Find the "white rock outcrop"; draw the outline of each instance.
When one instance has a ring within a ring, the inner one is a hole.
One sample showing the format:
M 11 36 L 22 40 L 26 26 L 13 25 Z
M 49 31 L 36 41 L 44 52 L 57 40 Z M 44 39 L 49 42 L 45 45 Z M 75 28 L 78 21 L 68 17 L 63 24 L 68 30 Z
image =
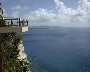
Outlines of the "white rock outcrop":
M 18 48 L 20 51 L 18 57 L 18 59 L 23 60 L 27 60 L 27 56 L 25 52 L 24 51 L 24 47 L 22 41 L 20 41 Z
M 27 61 L 27 56 L 24 50 L 24 47 L 22 41 L 20 41 L 18 48 L 20 51 L 18 55 L 18 59 L 22 61 L 23 61 L 23 60 L 28 62 L 29 63 L 28 59 Z M 31 70 L 27 71 L 25 72 L 31 72 Z

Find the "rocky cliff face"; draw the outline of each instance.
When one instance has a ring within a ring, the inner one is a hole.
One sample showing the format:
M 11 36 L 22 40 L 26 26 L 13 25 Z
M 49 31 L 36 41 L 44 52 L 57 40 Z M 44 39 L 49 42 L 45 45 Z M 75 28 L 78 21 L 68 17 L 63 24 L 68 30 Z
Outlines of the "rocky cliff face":
M 29 63 L 27 59 L 27 56 L 24 50 L 24 46 L 22 41 L 21 40 L 18 46 L 19 51 L 20 50 L 18 55 L 18 59 L 21 61 L 27 61 L 27 63 Z M 27 72 L 32 72 L 30 70 Z
M 18 59 L 23 60 L 27 60 L 27 56 L 24 50 L 24 47 L 22 41 L 20 41 L 18 48 L 20 51 L 18 55 Z
M 24 50 L 24 48 L 23 44 L 21 40 L 22 39 L 22 35 L 12 34 L 14 33 L 10 33 L 3 35 L 3 36 L 2 40 L 3 38 L 2 43 L 3 54 L 4 68 L 4 72 L 31 72 L 29 68 L 29 64 L 30 64 L 28 60 L 27 61 L 27 56 Z

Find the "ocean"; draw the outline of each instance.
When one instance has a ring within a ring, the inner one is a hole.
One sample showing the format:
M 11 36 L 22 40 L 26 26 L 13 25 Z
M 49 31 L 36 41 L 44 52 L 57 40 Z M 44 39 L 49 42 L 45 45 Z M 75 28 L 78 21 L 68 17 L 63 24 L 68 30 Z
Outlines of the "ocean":
M 25 51 L 27 54 L 29 61 L 31 62 L 30 67 L 32 71 L 33 72 L 90 72 L 90 28 L 80 28 L 64 27 L 51 27 L 47 28 L 30 28 L 28 32 L 24 33 L 23 34 L 24 38 L 23 36 L 23 43 L 25 47 Z

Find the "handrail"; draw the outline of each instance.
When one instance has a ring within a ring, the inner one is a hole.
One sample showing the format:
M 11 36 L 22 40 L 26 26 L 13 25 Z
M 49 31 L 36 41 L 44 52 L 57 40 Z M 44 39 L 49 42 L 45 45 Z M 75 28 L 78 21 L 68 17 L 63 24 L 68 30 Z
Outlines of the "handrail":
M 18 18 L 14 18 L 12 19 L 3 19 L 6 20 L 18 20 Z
M 20 18 L 9 18 L 11 19 L 7 18 L 3 20 L 6 22 L 6 26 L 20 26 L 18 27 L 28 26 L 28 21 L 23 19 L 22 21 Z M 15 21 L 16 21 L 16 22 L 15 23 Z

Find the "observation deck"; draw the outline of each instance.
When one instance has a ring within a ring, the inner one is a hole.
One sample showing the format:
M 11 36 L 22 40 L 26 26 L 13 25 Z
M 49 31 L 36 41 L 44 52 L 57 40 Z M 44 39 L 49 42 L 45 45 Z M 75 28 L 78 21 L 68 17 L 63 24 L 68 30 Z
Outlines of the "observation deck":
M 28 21 L 23 19 L 22 21 L 20 18 L 2 18 L 4 19 L 0 19 L 0 33 L 5 33 L 18 32 L 24 32 L 28 31 Z
M 18 18 L 13 18 L 5 17 L 7 18 L 3 17 L 3 10 L 1 6 L 1 2 L 0 4 L 0 33 L 5 33 L 18 32 L 23 32 L 28 31 L 28 21 L 24 19 Z

